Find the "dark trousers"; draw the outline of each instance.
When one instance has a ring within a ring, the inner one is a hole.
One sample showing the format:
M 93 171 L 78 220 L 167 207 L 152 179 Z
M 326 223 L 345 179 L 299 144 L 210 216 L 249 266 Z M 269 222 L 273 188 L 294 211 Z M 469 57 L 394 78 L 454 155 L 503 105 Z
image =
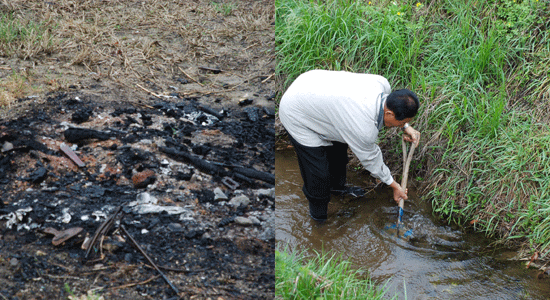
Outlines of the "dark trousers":
M 310 213 L 313 218 L 318 219 L 326 219 L 331 190 L 340 190 L 344 188 L 346 181 L 346 168 L 348 161 L 348 157 L 347 153 L 348 145 L 344 143 L 336 142 L 332 142 L 332 146 L 308 147 L 300 144 L 294 138 L 290 137 L 290 140 L 293 145 L 297 155 L 300 170 L 304 183 L 302 190 L 309 202 Z

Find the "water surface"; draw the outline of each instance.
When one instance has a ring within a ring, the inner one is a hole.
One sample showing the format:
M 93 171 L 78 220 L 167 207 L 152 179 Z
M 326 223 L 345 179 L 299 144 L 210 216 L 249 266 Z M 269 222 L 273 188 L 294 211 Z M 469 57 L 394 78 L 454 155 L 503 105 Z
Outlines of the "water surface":
M 301 191 L 302 181 L 294 150 L 276 151 L 276 241 L 313 254 L 313 250 L 319 251 L 324 250 L 340 254 L 355 266 L 364 270 L 379 284 L 387 283 L 392 293 L 398 293 L 401 299 L 550 299 L 550 279 L 537 279 L 538 269 L 525 269 L 525 263 L 510 259 L 514 253 L 505 249 L 498 249 L 481 234 L 467 233 L 438 221 L 432 216 L 429 204 L 418 200 L 413 189 L 408 192 L 411 200 L 406 202 L 403 220 L 405 229 L 412 229 L 412 238 L 401 238 L 392 226 L 396 219 L 397 209 L 389 188 L 378 189 L 359 199 L 333 196 L 329 208 L 329 220 L 322 226 L 309 218 L 307 201 Z M 359 186 L 367 180 L 368 175 L 348 172 L 348 182 Z

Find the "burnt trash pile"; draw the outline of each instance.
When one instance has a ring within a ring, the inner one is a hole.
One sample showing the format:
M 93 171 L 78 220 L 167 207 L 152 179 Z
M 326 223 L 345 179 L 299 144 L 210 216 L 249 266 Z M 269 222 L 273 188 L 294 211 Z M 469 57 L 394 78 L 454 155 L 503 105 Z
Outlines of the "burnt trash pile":
M 26 298 L 24 290 L 32 294 L 35 286 L 39 286 L 53 297 L 66 296 L 62 283 L 69 281 L 88 289 L 111 293 L 120 299 L 140 297 L 163 299 L 197 296 L 241 299 L 254 295 L 258 300 L 274 296 L 274 109 L 247 104 L 224 109 L 211 107 L 194 98 L 175 98 L 168 101 L 157 101 L 154 105 L 97 103 L 76 92 L 49 94 L 44 104 L 13 120 L 0 122 L 0 258 L 7 267 L 0 292 L 7 297 Z M 98 228 L 105 229 L 98 235 Z

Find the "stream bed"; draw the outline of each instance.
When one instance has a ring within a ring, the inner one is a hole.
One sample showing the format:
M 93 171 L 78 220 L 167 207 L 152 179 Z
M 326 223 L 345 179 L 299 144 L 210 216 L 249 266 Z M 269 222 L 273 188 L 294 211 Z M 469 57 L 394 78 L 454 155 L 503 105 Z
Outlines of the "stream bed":
M 400 299 L 548 299 L 550 295 L 550 278 L 538 279 L 539 270 L 535 268 L 525 269 L 525 261 L 512 260 L 516 252 L 491 245 L 491 241 L 481 234 L 462 231 L 437 220 L 432 214 L 430 204 L 420 200 L 413 189 L 408 190 L 410 201 L 406 201 L 402 227 L 398 234 L 394 226 L 398 209 L 392 198 L 391 189 L 383 187 L 370 192 L 363 198 L 354 199 L 349 197 L 333 196 L 329 205 L 329 219 L 323 224 L 319 224 L 309 217 L 307 201 L 301 190 L 303 184 L 294 150 L 276 151 L 276 240 L 279 246 L 287 245 L 294 249 L 305 250 L 308 255 L 323 251 L 335 253 L 352 262 L 353 266 L 369 273 L 373 280 L 380 285 L 387 284 L 389 295 L 398 294 Z M 368 175 L 348 171 L 348 184 L 359 186 L 366 180 Z M 405 238 L 402 233 L 410 229 L 412 235 Z

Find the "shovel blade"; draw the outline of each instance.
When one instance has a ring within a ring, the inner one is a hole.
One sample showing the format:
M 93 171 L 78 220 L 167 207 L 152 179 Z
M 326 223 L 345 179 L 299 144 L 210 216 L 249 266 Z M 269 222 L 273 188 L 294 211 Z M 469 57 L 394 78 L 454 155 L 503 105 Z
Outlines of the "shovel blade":
M 396 236 L 399 238 L 407 239 L 411 238 L 413 234 L 413 230 L 412 229 L 404 228 L 406 227 L 402 224 L 391 223 L 384 226 L 384 231 L 388 233 L 391 236 Z

